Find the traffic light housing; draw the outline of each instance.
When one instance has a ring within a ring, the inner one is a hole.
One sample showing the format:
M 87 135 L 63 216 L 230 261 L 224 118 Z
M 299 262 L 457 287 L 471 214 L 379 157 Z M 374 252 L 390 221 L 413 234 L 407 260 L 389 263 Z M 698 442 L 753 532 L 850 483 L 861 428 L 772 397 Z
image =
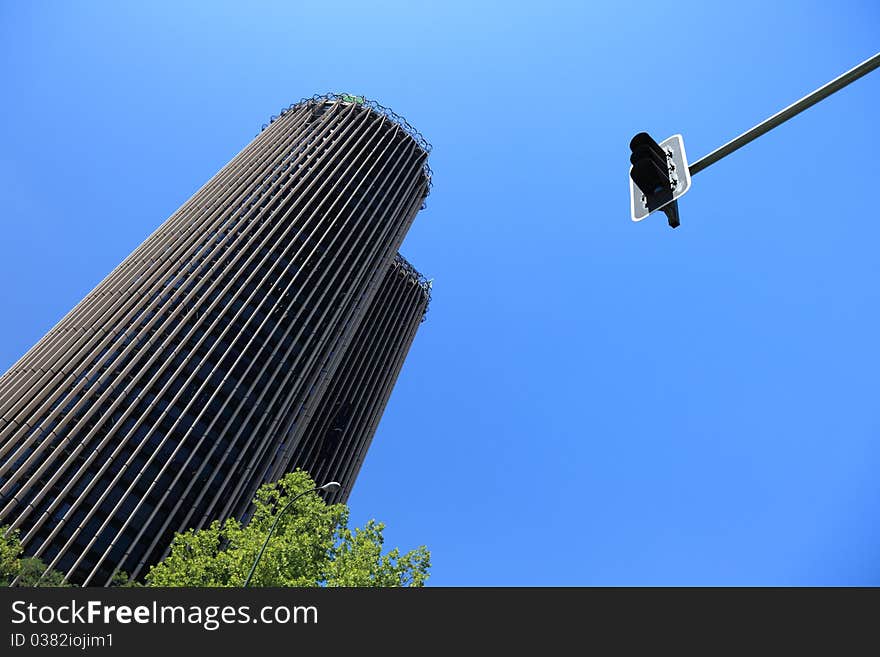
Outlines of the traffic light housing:
M 670 227 L 674 228 L 680 225 L 677 201 L 690 187 L 690 175 L 681 135 L 675 135 L 658 144 L 648 133 L 642 132 L 634 136 L 630 143 L 631 155 L 630 160 L 632 165 L 630 169 L 631 213 L 633 221 L 640 221 L 655 210 L 662 209 L 667 216 Z
M 630 141 L 630 148 L 632 152 L 630 159 L 632 166 L 629 175 L 645 195 L 654 195 L 668 189 L 670 184 L 668 165 L 665 152 L 655 140 L 647 133 L 641 131 Z

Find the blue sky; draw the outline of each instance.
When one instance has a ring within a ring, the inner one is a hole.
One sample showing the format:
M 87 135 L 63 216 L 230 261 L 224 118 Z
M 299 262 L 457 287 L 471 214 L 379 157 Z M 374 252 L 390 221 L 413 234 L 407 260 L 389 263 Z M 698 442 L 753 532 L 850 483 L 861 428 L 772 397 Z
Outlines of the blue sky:
M 661 214 L 636 225 L 629 220 L 628 142 L 637 131 L 683 136 L 691 162 L 880 50 L 880 7 L 874 2 L 549 2 L 201 3 L 7 2 L 0 5 L 0 50 L 4 101 L 0 107 L 0 203 L 2 207 L 0 370 L 5 371 L 123 258 L 246 144 L 281 107 L 316 93 L 339 90 L 372 97 L 403 115 L 433 143 L 434 190 L 401 250 L 434 284 L 433 304 L 411 350 L 350 501 L 355 523 L 374 517 L 388 522 L 387 545 L 428 545 L 433 554 L 432 585 L 880 585 L 880 412 L 876 384 L 880 367 L 880 228 L 876 206 L 880 71 L 868 76 L 698 175 L 680 203 L 682 226 L 672 231 Z

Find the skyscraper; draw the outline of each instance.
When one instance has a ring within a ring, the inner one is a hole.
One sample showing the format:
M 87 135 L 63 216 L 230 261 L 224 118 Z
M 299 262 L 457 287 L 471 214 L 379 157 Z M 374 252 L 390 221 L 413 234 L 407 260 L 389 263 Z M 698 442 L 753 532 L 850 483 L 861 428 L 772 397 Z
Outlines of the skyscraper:
M 344 484 L 332 501 L 346 500 L 387 399 L 429 300 L 429 284 L 396 252 L 430 188 L 429 145 L 405 120 L 383 107 L 354 96 L 327 95 L 290 106 L 152 234 L 0 379 L 0 523 L 19 528 L 26 553 L 40 558 L 78 584 L 105 585 L 119 569 L 138 577 L 161 558 L 175 532 L 230 516 L 245 517 L 257 486 L 297 467 Z

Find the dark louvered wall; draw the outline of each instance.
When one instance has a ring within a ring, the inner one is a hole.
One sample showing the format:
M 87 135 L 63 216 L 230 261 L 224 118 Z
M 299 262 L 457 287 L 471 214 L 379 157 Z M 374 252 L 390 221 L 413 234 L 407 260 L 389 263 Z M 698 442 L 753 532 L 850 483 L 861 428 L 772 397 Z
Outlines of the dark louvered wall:
M 174 532 L 245 511 L 258 485 L 298 465 L 295 455 L 306 449 L 307 426 L 339 369 L 391 271 L 400 269 L 394 255 L 428 192 L 427 148 L 398 120 L 361 103 L 331 97 L 302 102 L 280 116 L 148 238 L 0 379 L 0 523 L 20 529 L 25 549 L 79 584 L 104 585 L 119 568 L 136 576 L 161 558 Z
M 325 497 L 331 502 L 346 501 L 404 360 L 430 300 L 429 285 L 407 261 L 398 255 L 386 274 L 365 318 L 346 349 L 339 367 L 311 414 L 302 425 L 302 433 L 289 460 L 278 464 L 279 470 L 271 476 L 276 477 L 293 467 L 303 467 L 318 482 L 337 481 L 343 484 L 341 490 Z

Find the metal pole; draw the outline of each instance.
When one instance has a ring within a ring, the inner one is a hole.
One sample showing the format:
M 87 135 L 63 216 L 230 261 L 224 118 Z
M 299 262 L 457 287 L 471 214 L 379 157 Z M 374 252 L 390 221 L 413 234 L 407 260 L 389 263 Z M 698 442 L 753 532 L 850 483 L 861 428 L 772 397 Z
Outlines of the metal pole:
M 801 112 L 846 86 L 852 82 L 880 66 L 880 52 L 815 91 L 792 104 L 741 135 L 695 162 L 689 166 L 689 171 L 692 176 L 781 124 Z
M 258 555 L 255 560 L 249 573 L 242 587 L 248 587 L 257 566 L 279 521 L 296 500 L 305 495 L 311 492 L 315 492 L 323 488 L 323 486 L 305 491 L 293 497 L 277 515 L 270 529 Z

